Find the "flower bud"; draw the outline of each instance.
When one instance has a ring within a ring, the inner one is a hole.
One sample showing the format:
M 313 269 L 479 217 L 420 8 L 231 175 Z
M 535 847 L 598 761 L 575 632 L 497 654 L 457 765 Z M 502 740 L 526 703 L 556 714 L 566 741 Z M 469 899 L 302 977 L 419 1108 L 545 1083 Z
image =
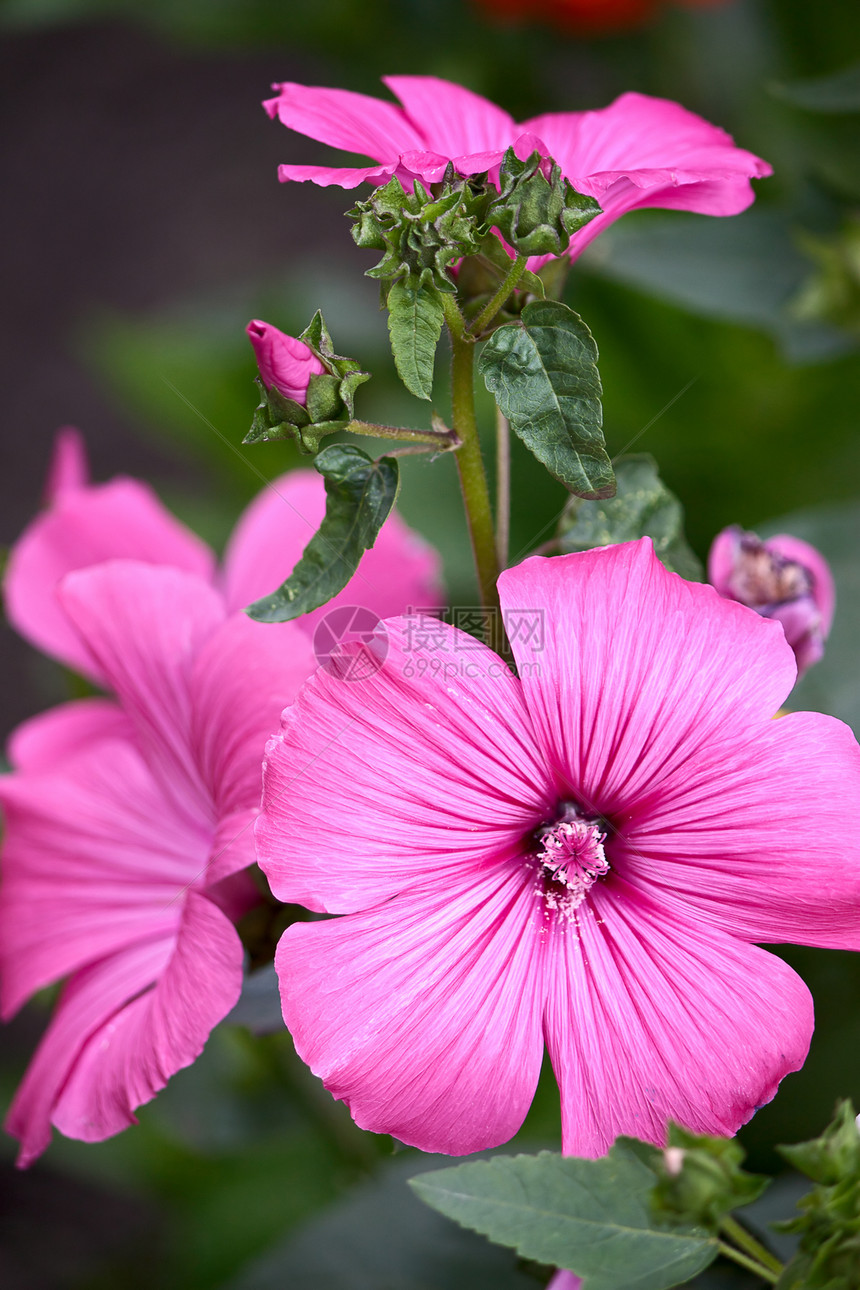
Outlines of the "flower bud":
M 290 336 L 261 320 L 253 320 L 247 326 L 246 331 L 253 347 L 262 381 L 267 389 L 275 389 L 284 397 L 305 405 L 310 377 L 316 374 L 323 374 L 326 370 L 323 364 L 303 341 Z
M 827 562 L 812 546 L 790 535 L 780 535 L 763 541 L 755 534 L 733 525 L 719 533 L 711 547 L 708 564 L 708 579 L 720 594 L 752 608 L 761 615 L 781 621 L 787 641 L 795 653 L 799 676 L 822 657 L 835 606 L 835 589 Z

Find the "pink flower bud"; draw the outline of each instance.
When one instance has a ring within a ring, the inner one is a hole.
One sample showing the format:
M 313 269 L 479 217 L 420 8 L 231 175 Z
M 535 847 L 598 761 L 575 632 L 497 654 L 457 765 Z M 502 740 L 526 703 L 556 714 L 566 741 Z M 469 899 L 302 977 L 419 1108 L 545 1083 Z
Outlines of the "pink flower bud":
M 795 651 L 799 676 L 821 658 L 832 621 L 835 604 L 835 589 L 829 567 L 820 553 L 807 543 L 789 535 L 780 535 L 763 541 L 755 534 L 733 525 L 719 533 L 712 544 L 708 564 L 708 579 L 721 595 L 753 608 L 761 615 L 781 621 L 788 642 Z
M 286 334 L 264 321 L 252 320 L 247 326 L 246 331 L 254 349 L 262 381 L 266 388 L 274 388 L 283 396 L 304 405 L 311 375 L 325 373 L 325 367 L 304 342 Z

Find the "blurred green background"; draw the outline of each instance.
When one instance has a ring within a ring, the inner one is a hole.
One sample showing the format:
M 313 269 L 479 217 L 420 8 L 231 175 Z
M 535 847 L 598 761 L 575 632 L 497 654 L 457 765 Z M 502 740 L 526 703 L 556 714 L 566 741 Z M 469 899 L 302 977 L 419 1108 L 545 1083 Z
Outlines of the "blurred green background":
M 243 326 L 257 315 L 295 334 L 321 305 L 339 351 L 359 357 L 375 376 L 358 396 L 362 417 L 426 425 L 430 413 L 396 383 L 368 258 L 351 245 L 342 190 L 276 184 L 278 161 L 321 161 L 328 151 L 269 122 L 258 106 L 272 80 L 293 79 L 377 93 L 384 72 L 432 73 L 461 81 L 522 117 L 542 111 L 600 107 L 628 88 L 673 98 L 721 125 L 776 167 L 751 210 L 733 221 L 649 211 L 630 216 L 602 237 L 575 267 L 565 297 L 587 320 L 600 346 L 609 451 L 649 451 L 686 508 L 688 537 L 703 559 L 715 531 L 730 523 L 806 536 L 833 559 L 840 600 L 828 658 L 806 678 L 794 700 L 860 724 L 860 426 L 860 73 L 829 79 L 860 61 L 860 14 L 843 0 L 738 0 L 697 10 L 667 5 L 638 30 L 587 39 L 533 22 L 495 23 L 464 0 L 6 0 L 0 6 L 0 92 L 8 128 L 0 150 L 8 196 L 0 227 L 8 260 L 0 370 L 7 411 L 3 437 L 3 540 L 10 543 L 36 509 L 55 427 L 73 421 L 87 434 L 97 476 L 144 474 L 183 518 L 218 546 L 262 481 L 297 462 L 287 447 L 238 449 L 255 405 L 254 364 Z M 0 1147 L 0 1283 L 11 1289 L 133 1287 L 387 1287 L 538 1286 L 546 1275 L 457 1230 L 410 1199 L 401 1179 L 427 1162 L 358 1131 L 295 1059 L 286 1033 L 254 1040 L 243 1026 L 222 1025 L 199 1062 L 140 1113 L 140 1127 L 97 1147 L 59 1140 L 27 1176 L 14 1173 L 12 1141 Z M 818 1024 L 809 1062 L 743 1132 L 755 1168 L 777 1167 L 771 1146 L 817 1133 L 839 1094 L 860 1099 L 860 964 L 854 955 L 786 949 L 815 994 Z M 442 551 L 452 600 L 474 599 L 453 463 L 411 459 L 405 468 L 401 512 Z M 3 629 L 4 729 L 66 694 L 64 677 Z M 564 494 L 525 453 L 516 452 L 512 555 L 519 557 L 551 535 Z M 3 1031 L 0 1100 L 6 1106 L 46 1016 L 44 1000 Z M 521 1139 L 529 1148 L 557 1139 L 557 1096 L 547 1077 Z M 445 415 L 444 354 L 439 351 L 440 411 Z M 261 982 L 260 1010 L 276 1006 Z

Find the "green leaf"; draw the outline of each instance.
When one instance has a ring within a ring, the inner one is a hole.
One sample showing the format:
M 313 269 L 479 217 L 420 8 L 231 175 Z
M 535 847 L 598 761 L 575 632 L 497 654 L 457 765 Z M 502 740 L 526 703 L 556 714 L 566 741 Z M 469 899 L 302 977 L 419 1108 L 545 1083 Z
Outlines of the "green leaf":
M 614 495 L 615 482 L 602 431 L 602 389 L 597 366 L 597 347 L 587 327 L 573 311 L 558 301 L 537 301 L 524 307 L 520 321 L 499 327 L 489 339 L 479 359 L 479 372 L 516 433 L 554 476 L 580 497 L 603 498 Z
M 657 1176 L 642 1157 L 644 1144 L 620 1137 L 605 1158 L 590 1161 L 542 1151 L 538 1156 L 496 1157 L 422 1175 L 411 1181 L 416 1192 L 427 1203 L 464 1226 L 481 1232 L 494 1242 L 515 1247 L 524 1257 L 569 1269 L 585 1279 L 583 1290 L 661 1290 L 685 1282 L 709 1265 L 717 1257 L 717 1241 L 698 1228 L 658 1228 L 650 1211 L 650 1198 Z M 653 1158 L 662 1154 L 652 1147 Z
M 814 112 L 839 114 L 860 112 L 860 63 L 856 63 L 828 76 L 805 79 L 787 83 L 774 83 L 769 87 L 775 97 Z
M 677 498 L 660 480 L 654 459 L 649 454 L 634 454 L 621 458 L 615 465 L 617 491 L 615 497 L 597 502 L 570 498 L 559 524 L 560 549 L 565 553 L 583 551 L 649 536 L 653 541 L 655 552 L 667 568 L 690 580 L 701 581 L 703 573 L 699 560 L 686 541 L 683 528 L 683 509 Z
M 246 611 L 253 620 L 267 622 L 281 622 L 294 619 L 326 603 L 344 587 L 353 575 L 365 550 L 373 546 L 381 527 L 394 505 L 399 481 L 398 465 L 396 459 L 384 457 L 376 462 L 355 446 L 337 444 L 326 448 L 314 459 L 314 467 L 325 477 L 326 513 L 319 530 L 310 540 L 293 572 L 279 589 L 249 606 Z
M 430 282 L 410 279 L 392 284 L 387 301 L 389 316 L 388 323 L 393 355 L 398 373 L 409 391 L 418 397 L 429 400 L 432 394 L 435 354 L 444 321 L 444 313 L 440 293 Z
M 577 262 L 581 268 L 619 282 L 703 316 L 728 320 L 773 334 L 792 362 L 817 362 L 855 348 L 851 338 L 829 324 L 796 319 L 790 304 L 809 276 L 809 261 L 797 244 L 798 217 L 783 211 L 761 208 L 722 221 L 679 212 L 659 214 L 625 225 L 622 220 L 604 233 Z

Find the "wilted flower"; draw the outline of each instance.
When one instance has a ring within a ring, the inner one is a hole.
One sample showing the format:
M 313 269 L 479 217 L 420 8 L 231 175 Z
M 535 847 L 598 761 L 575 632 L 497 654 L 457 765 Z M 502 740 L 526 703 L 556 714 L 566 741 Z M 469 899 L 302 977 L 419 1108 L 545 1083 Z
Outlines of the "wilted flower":
M 757 942 L 860 948 L 860 751 L 850 730 L 835 719 L 809 712 L 771 720 L 795 679 L 795 664 L 780 627 L 665 569 L 646 540 L 524 564 L 503 573 L 498 586 L 520 678 L 482 644 L 441 624 L 423 639 L 410 618 L 389 621 L 390 651 L 372 678 L 356 686 L 320 670 L 304 686 L 267 750 L 263 807 L 257 826 L 258 858 L 277 898 L 343 917 L 291 925 L 276 954 L 285 1019 L 300 1055 L 363 1126 L 428 1150 L 464 1154 L 504 1142 L 519 1128 L 533 1096 L 546 1043 L 560 1087 L 564 1152 L 596 1156 L 622 1132 L 661 1143 L 669 1117 L 697 1132 L 732 1135 L 805 1059 L 813 1024 L 810 994 L 792 970 Z M 799 803 L 814 802 L 814 823 L 799 834 Z
M 393 176 L 410 185 L 417 177 L 429 185 L 441 180 L 450 161 L 463 176 L 497 170 L 507 148 L 513 144 L 521 160 L 536 150 L 555 160 L 576 191 L 597 199 L 603 211 L 571 238 L 569 255 L 574 258 L 608 225 L 629 210 L 640 207 L 678 208 L 713 215 L 736 215 L 755 199 L 749 180 L 772 173 L 769 164 L 735 145 L 728 134 L 670 100 L 626 92 L 603 110 L 547 113 L 519 124 L 498 106 L 459 85 L 427 76 L 392 76 L 383 78 L 403 106 L 354 92 L 289 83 L 275 85 L 278 94 L 263 105 L 287 127 L 335 147 L 374 158 L 377 164 L 358 167 L 281 165 L 280 180 L 311 180 L 319 185 L 352 188 L 363 182 L 384 183 Z
M 720 594 L 754 609 L 763 616 L 779 621 L 795 654 L 799 676 L 821 658 L 831 626 L 835 607 L 835 588 L 828 564 L 814 546 L 789 535 L 780 535 L 763 541 L 755 534 L 731 525 L 715 537 L 709 554 L 708 575 L 710 581 Z
M 0 778 L 5 824 L 0 892 L 0 998 L 6 1019 L 35 991 L 68 976 L 50 1025 L 15 1097 L 5 1126 L 21 1141 L 19 1163 L 26 1165 L 48 1146 L 52 1124 L 71 1137 L 99 1141 L 134 1122 L 134 1111 L 199 1054 L 212 1028 L 234 1006 L 241 986 L 243 950 L 233 923 L 252 903 L 254 887 L 241 871 L 255 859 L 251 825 L 259 807 L 262 749 L 278 713 L 316 664 L 308 623 L 259 624 L 239 610 L 283 579 L 321 519 L 325 493 L 320 476 L 300 471 L 276 481 L 247 510 L 230 542 L 222 573 L 208 547 L 174 519 L 143 484 L 127 478 L 89 487 L 80 439 L 64 433 L 51 471 L 52 503 L 13 547 L 6 582 L 8 616 L 25 637 L 88 676 L 113 697 L 67 703 L 26 723 L 13 734 L 9 748 L 13 773 Z M 386 527 L 339 602 L 356 599 L 382 613 L 438 598 L 435 555 L 395 518 Z
M 266 388 L 274 388 L 282 395 L 301 404 L 305 402 L 311 375 L 323 374 L 326 370 L 322 362 L 303 341 L 288 335 L 262 320 L 253 320 L 247 326 L 246 331 L 254 350 L 261 378 Z

